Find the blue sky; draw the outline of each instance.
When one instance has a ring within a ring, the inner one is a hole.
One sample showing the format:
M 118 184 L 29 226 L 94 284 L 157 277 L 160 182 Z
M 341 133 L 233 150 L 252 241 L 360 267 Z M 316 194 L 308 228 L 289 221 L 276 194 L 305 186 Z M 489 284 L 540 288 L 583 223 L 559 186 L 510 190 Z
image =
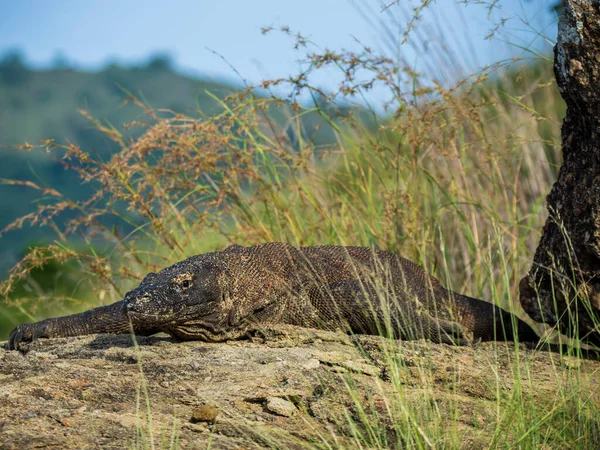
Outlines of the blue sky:
M 302 53 L 294 52 L 291 40 L 279 34 L 263 36 L 260 31 L 261 26 L 288 26 L 307 35 L 322 48 L 339 49 L 359 49 L 356 39 L 393 57 L 401 57 L 421 70 L 437 72 L 443 77 L 449 68 L 438 56 L 452 53 L 465 71 L 506 58 L 525 54 L 518 46 L 549 50 L 549 44 L 537 36 L 538 32 L 553 40 L 556 34 L 555 19 L 549 10 L 549 1 L 500 0 L 489 19 L 487 7 L 475 4 L 467 5 L 450 0 L 439 0 L 426 9 L 411 46 L 396 47 L 406 23 L 405 14 L 411 11 L 410 1 L 402 0 L 382 13 L 381 2 L 372 0 L 305 0 L 301 2 L 284 0 L 231 1 L 154 0 L 134 1 L 112 0 L 64 0 L 52 2 L 43 0 L 0 1 L 0 53 L 13 49 L 21 50 L 29 63 L 39 67 L 47 66 L 59 55 L 80 68 L 95 69 L 110 61 L 132 64 L 143 61 L 151 54 L 167 53 L 172 56 L 178 69 L 198 75 L 236 80 L 237 76 L 229 64 L 252 84 L 266 78 L 275 78 L 296 72 Z M 501 35 L 489 42 L 483 39 L 501 18 L 509 18 Z M 336 83 L 332 76 L 325 74 L 316 82 L 325 87 Z M 212 51 L 224 56 L 226 62 Z

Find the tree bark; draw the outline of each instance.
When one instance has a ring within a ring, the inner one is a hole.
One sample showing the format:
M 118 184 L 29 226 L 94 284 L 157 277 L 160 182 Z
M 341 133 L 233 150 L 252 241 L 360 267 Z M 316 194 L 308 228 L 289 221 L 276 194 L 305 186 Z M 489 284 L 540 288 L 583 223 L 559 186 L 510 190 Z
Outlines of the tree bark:
M 566 0 L 560 17 L 557 43 L 554 49 L 554 70 L 559 90 L 567 105 L 567 110 L 561 131 L 563 162 L 558 178 L 547 198 L 548 217 L 529 274 L 520 281 L 520 303 L 534 321 L 557 326 L 562 333 L 600 345 L 600 0 Z

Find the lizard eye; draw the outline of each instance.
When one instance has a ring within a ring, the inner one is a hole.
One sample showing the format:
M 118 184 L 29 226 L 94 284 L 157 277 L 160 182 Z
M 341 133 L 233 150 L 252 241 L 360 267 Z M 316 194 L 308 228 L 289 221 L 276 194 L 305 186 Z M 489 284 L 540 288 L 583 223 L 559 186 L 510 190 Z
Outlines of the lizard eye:
M 185 288 L 189 288 L 191 284 L 190 280 L 185 280 L 182 282 L 182 286 Z

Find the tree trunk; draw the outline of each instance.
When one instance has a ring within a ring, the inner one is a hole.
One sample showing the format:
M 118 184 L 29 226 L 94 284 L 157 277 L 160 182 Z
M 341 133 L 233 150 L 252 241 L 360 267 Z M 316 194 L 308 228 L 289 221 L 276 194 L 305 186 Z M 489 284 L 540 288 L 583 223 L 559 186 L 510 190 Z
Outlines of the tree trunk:
M 535 321 L 559 326 L 559 331 L 600 346 L 600 0 L 566 0 L 559 22 L 558 40 L 554 50 L 554 70 L 559 89 L 567 105 L 567 112 L 561 130 L 563 161 L 558 178 L 547 198 L 548 216 L 530 273 L 520 281 L 520 301 L 524 309 Z

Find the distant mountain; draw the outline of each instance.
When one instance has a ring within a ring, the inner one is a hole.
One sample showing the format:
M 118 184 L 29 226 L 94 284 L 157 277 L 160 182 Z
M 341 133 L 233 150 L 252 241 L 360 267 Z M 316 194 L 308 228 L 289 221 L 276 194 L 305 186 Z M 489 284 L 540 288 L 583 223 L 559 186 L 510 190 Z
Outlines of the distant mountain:
M 103 122 L 121 129 L 123 124 L 144 118 L 141 109 L 131 104 L 123 105 L 127 90 L 155 108 L 164 108 L 183 113 L 191 113 L 199 108 L 208 115 L 215 112 L 218 104 L 205 92 L 207 91 L 221 98 L 235 91 L 233 86 L 183 76 L 172 70 L 168 58 L 156 57 L 143 66 L 127 68 L 112 64 L 97 72 L 87 72 L 71 69 L 63 65 L 49 70 L 33 70 L 28 68 L 19 54 L 11 53 L 0 59 L 0 146 L 11 146 L 27 143 L 35 145 L 46 139 L 53 139 L 60 143 L 72 142 L 80 145 L 83 149 L 107 156 L 116 150 L 115 144 L 94 128 L 77 110 L 84 109 Z M 0 152 L 0 178 L 27 179 L 68 192 L 81 189 L 79 181 L 64 169 L 52 156 L 38 150 L 30 152 L 2 148 Z M 32 210 L 34 206 L 30 203 L 38 197 L 37 193 L 25 187 L 0 185 L 0 230 L 16 218 Z M 0 274 L 19 258 L 28 243 L 43 240 L 43 235 L 30 236 L 32 230 L 12 231 L 0 239 Z
M 135 67 L 124 67 L 112 64 L 97 72 L 87 72 L 66 67 L 64 62 L 49 70 L 33 70 L 26 65 L 19 54 L 12 53 L 0 58 L 0 146 L 12 146 L 28 143 L 34 145 L 51 138 L 60 143 L 76 143 L 84 150 L 95 152 L 103 157 L 108 157 L 118 148 L 78 112 L 83 108 L 103 123 L 111 125 L 130 136 L 136 131 L 125 131 L 122 126 L 134 120 L 147 120 L 140 108 L 130 103 L 123 105 L 127 91 L 154 108 L 163 108 L 182 113 L 198 116 L 198 109 L 208 116 L 222 109 L 206 92 L 221 98 L 236 91 L 237 86 L 184 76 L 174 71 L 167 57 L 155 57 L 146 64 Z M 75 198 L 90 187 L 81 186 L 80 181 L 55 160 L 56 156 L 47 154 L 40 150 L 28 151 L 0 148 L 0 178 L 31 180 L 42 186 L 50 186 Z M 35 209 L 33 202 L 40 194 L 26 187 L 0 184 L 0 230 L 16 218 Z M 44 231 L 27 229 L 10 232 L 0 238 L 0 276 L 21 257 L 28 244 L 45 240 Z M 303 117 L 307 130 L 317 125 L 323 125 L 322 120 L 315 114 Z M 319 142 L 333 142 L 332 130 L 323 128 L 319 133 Z

